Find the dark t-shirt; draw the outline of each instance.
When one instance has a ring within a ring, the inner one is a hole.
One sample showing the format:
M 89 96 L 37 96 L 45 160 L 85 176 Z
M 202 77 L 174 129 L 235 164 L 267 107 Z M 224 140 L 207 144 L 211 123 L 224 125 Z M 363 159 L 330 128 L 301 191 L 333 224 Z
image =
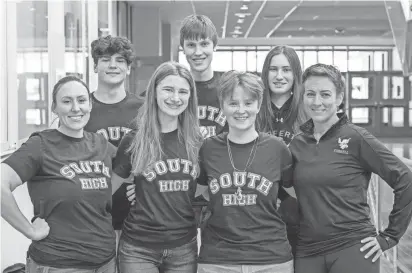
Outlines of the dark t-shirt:
M 103 103 L 96 99 L 92 92 L 92 100 L 93 106 L 88 124 L 85 127 L 85 131 L 94 132 L 101 134 L 111 143 L 116 147 L 119 145 L 122 138 L 135 127 L 134 120 L 142 103 L 135 95 L 128 93 L 124 99 L 118 103 L 110 104 Z M 129 211 L 130 204 L 126 196 L 126 191 L 127 183 L 125 183 L 113 194 L 113 227 L 117 230 L 121 230 L 123 222 Z
M 198 115 L 202 133 L 205 138 L 219 134 L 224 131 L 227 131 L 226 119 L 220 106 L 218 98 L 218 87 L 219 81 L 223 73 L 221 72 L 214 72 L 213 78 L 207 81 L 203 82 L 196 82 L 196 87 L 198 99 Z
M 196 236 L 196 225 L 191 201 L 194 196 L 196 186 L 195 179 L 199 173 L 188 159 L 185 146 L 178 138 L 178 130 L 168 133 L 162 133 L 161 138 L 164 157 L 155 163 L 152 168 L 147 169 L 143 174 L 134 177 L 136 197 L 136 203 L 132 207 L 124 223 L 122 236 L 131 244 L 152 249 L 164 249 L 177 247 L 186 244 Z M 118 149 L 114 163 L 113 170 L 116 174 L 123 178 L 129 177 L 131 173 L 131 154 L 127 151 L 137 131 L 133 131 L 124 137 Z
M 278 264 L 292 260 L 291 249 L 286 236 L 286 227 L 278 212 L 276 204 L 279 186 L 284 183 L 291 183 L 292 162 L 290 153 L 283 141 L 276 137 L 265 133 L 260 133 L 255 156 L 251 165 L 243 172 L 234 171 L 229 158 L 227 143 L 227 132 L 205 140 L 200 153 L 202 173 L 198 183 L 208 185 L 210 197 L 209 208 L 211 214 L 202 233 L 202 244 L 199 259 L 199 263 L 230 264 Z M 238 144 L 230 142 L 232 156 L 235 167 L 242 170 L 245 166 L 254 143 Z
M 18 174 L 23 182 L 27 181 L 29 194 L 34 207 L 34 215 L 45 219 L 50 227 L 50 233 L 45 239 L 38 241 L 33 241 L 29 249 L 29 254 L 36 263 L 61 268 L 95 268 L 102 265 L 115 256 L 115 234 L 112 226 L 111 208 L 112 204 L 111 191 L 111 167 L 115 149 L 105 138 L 98 134 L 85 132 L 84 137 L 79 139 L 70 137 L 61 133 L 55 129 L 34 133 L 20 148 L 3 162 L 8 165 Z

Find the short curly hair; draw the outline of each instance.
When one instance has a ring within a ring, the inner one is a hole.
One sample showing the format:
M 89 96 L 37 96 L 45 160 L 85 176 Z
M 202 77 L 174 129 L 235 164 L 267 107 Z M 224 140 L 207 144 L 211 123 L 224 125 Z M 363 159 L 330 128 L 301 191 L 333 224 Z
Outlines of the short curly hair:
M 108 36 L 98 38 L 91 43 L 91 50 L 93 61 L 96 66 L 100 57 L 107 56 L 107 55 L 111 56 L 117 53 L 124 57 L 128 65 L 132 63 L 134 59 L 134 53 L 133 46 L 129 39 L 125 37 L 120 37 L 108 35 Z

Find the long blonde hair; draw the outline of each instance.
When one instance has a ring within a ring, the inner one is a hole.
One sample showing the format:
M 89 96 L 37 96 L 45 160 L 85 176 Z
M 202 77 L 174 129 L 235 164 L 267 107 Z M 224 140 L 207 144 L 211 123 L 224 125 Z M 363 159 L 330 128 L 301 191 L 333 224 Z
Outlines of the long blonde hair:
M 161 137 L 161 127 L 158 118 L 158 109 L 156 89 L 160 82 L 168 76 L 173 75 L 186 79 L 190 87 L 190 96 L 187 108 L 178 116 L 178 137 L 180 142 L 183 142 L 186 148 L 188 159 L 192 162 L 194 167 L 198 170 L 198 157 L 199 149 L 203 139 L 199 129 L 197 96 L 194 79 L 188 69 L 176 62 L 165 62 L 159 66 L 153 74 L 147 86 L 144 104 L 140 109 L 136 119 L 137 127 L 137 132 L 128 150 L 131 154 L 132 173 L 136 175 L 140 174 L 150 167 L 157 161 L 162 159 L 163 153 Z

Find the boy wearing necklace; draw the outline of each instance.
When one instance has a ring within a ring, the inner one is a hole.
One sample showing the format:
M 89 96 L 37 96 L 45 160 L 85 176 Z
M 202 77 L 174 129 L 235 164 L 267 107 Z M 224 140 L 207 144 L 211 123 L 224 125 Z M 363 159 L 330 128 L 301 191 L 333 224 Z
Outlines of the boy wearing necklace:
M 231 71 L 224 74 L 221 79 L 218 93 L 220 104 L 229 126 L 229 132 L 214 136 L 206 139 L 200 151 L 200 162 L 203 171 L 198 181 L 198 193 L 202 192 L 209 201 L 209 207 L 211 214 L 205 225 L 202 235 L 202 245 L 200 250 L 198 269 L 198 273 L 237 272 L 266 272 L 293 273 L 293 258 L 286 234 L 286 227 L 278 212 L 276 202 L 279 189 L 283 184 L 287 185 L 291 183 L 291 173 L 292 161 L 290 151 L 280 138 L 264 133 L 259 133 L 254 126 L 262 102 L 263 84 L 259 77 L 249 73 Z

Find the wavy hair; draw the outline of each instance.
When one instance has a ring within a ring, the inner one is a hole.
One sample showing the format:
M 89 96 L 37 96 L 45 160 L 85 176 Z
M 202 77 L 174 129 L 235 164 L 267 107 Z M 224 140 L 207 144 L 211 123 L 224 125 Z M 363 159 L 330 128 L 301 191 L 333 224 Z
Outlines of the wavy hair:
M 269 132 L 273 131 L 273 125 L 274 115 L 271 103 L 271 92 L 268 78 L 270 65 L 272 58 L 277 55 L 284 54 L 290 64 L 294 78 L 293 84 L 291 88 L 292 98 L 292 102 L 286 117 L 285 122 L 289 122 L 292 121 L 294 131 L 296 132 L 300 131 L 299 126 L 308 120 L 308 117 L 304 111 L 303 107 L 300 107 L 303 96 L 302 77 L 302 69 L 298 55 L 294 49 L 285 45 L 279 45 L 270 50 L 265 59 L 261 76 L 265 87 L 261 111 L 259 113 L 258 121 L 259 129 L 265 132 Z
M 198 154 L 203 138 L 200 132 L 198 117 L 198 110 L 197 97 L 194 79 L 188 69 L 176 62 L 165 62 L 158 67 L 150 79 L 146 91 L 145 100 L 135 120 L 138 130 L 128 150 L 131 154 L 132 173 L 136 175 L 140 174 L 153 165 L 157 161 L 162 159 L 163 153 L 161 137 L 161 126 L 159 121 L 156 89 L 160 82 L 168 76 L 173 75 L 186 79 L 190 87 L 190 96 L 187 108 L 178 116 L 178 135 L 179 141 L 185 144 L 188 159 L 198 171 Z

